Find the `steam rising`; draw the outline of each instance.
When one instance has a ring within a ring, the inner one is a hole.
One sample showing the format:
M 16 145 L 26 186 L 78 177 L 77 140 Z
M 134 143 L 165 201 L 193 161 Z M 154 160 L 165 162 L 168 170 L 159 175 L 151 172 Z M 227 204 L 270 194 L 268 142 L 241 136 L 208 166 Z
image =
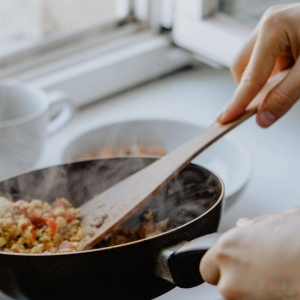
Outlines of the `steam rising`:
M 10 199 L 15 200 L 23 199 L 29 201 L 33 199 L 40 199 L 44 201 L 52 202 L 57 197 L 64 197 L 70 200 L 73 205 L 77 207 L 118 182 L 154 161 L 150 158 L 115 158 L 113 159 L 103 159 L 88 161 L 84 161 L 62 166 L 47 168 L 43 170 L 37 171 L 8 180 L 0 184 L 0 194 Z M 207 171 L 195 166 L 191 166 L 183 171 L 149 203 L 134 216 L 123 225 L 127 227 L 133 228 L 140 223 L 143 215 L 150 211 L 154 213 L 156 222 L 169 218 L 169 229 L 179 226 L 198 217 L 210 208 L 216 201 L 220 193 L 220 188 L 215 177 Z

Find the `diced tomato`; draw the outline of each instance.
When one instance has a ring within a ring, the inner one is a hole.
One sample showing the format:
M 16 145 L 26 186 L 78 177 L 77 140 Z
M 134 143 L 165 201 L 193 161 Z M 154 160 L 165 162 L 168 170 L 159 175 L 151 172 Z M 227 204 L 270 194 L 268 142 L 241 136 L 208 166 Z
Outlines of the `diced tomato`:
M 46 220 L 44 218 L 40 217 L 34 217 L 30 218 L 30 219 L 33 225 L 37 226 L 38 227 L 43 227 L 41 226 L 46 225 Z
M 57 229 L 57 224 L 55 220 L 51 218 L 47 220 L 47 225 L 50 230 L 50 232 L 52 236 L 56 233 Z
M 27 201 L 23 200 L 20 200 L 16 201 L 13 205 L 13 206 L 15 213 L 25 214 L 27 209 L 29 205 L 29 203 Z
M 65 200 L 67 199 L 61 198 L 56 198 L 56 199 L 52 205 L 54 207 L 62 206 L 63 207 L 67 209 L 68 208 L 71 206 L 69 202 L 70 201 Z

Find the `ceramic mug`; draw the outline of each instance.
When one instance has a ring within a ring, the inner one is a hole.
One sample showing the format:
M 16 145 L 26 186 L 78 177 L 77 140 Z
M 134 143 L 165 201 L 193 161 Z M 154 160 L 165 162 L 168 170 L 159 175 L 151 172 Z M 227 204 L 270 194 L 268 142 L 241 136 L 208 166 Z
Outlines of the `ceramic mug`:
M 11 82 L 0 83 L 0 180 L 32 169 L 40 158 L 47 136 L 55 132 L 64 126 L 72 117 L 74 113 L 74 109 L 67 94 L 60 92 L 47 93 L 34 87 Z M 55 112 L 55 117 L 51 117 Z

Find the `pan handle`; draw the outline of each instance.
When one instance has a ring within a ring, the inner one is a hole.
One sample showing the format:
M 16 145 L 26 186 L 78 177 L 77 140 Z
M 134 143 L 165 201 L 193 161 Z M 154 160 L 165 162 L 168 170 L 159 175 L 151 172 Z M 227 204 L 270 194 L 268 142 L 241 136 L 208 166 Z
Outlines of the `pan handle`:
M 157 254 L 154 272 L 156 275 L 172 283 L 181 288 L 191 288 L 199 285 L 204 282 L 199 271 L 199 265 L 202 258 L 207 251 L 217 243 L 221 235 L 220 233 L 214 233 L 200 237 L 189 242 L 183 243 L 164 249 Z

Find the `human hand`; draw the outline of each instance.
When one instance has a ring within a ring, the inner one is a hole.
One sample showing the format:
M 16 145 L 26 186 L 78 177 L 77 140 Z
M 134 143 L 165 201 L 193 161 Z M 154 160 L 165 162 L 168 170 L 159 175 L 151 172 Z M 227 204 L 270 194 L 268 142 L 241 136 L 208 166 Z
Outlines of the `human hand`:
M 270 92 L 264 101 L 260 106 L 257 113 L 257 121 L 260 126 L 265 128 L 270 126 L 286 113 L 300 97 L 300 61 L 298 58 L 300 54 L 300 4 L 292 4 L 272 7 L 266 11 L 250 38 L 234 61 L 231 67 L 231 71 L 238 85 L 233 98 L 216 120 L 223 124 L 228 122 L 236 118 L 242 114 L 248 105 L 262 88 L 269 78 L 269 77 L 286 68 L 291 68 L 291 71 L 285 79 L 276 87 Z
M 300 225 L 300 208 L 296 208 L 283 213 L 270 215 L 264 215 L 252 220 L 241 220 L 237 223 L 237 227 L 223 234 L 217 244 L 206 253 L 201 262 L 200 267 L 200 272 L 204 280 L 213 285 L 218 285 L 221 294 L 228 300 L 300 300 L 300 237 L 299 233 Z

